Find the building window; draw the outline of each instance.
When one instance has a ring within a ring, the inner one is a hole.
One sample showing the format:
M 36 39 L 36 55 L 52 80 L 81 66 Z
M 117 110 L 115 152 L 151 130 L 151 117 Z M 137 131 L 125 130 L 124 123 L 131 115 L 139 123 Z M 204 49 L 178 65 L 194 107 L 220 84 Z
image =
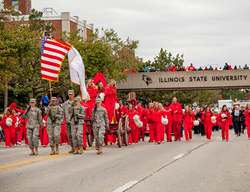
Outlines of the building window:
M 15 4 L 18 4 L 19 3 L 19 0 L 12 0 L 12 6 L 14 6 L 14 9 L 19 10 L 19 5 L 15 5 Z M 14 5 L 15 5 L 15 6 Z

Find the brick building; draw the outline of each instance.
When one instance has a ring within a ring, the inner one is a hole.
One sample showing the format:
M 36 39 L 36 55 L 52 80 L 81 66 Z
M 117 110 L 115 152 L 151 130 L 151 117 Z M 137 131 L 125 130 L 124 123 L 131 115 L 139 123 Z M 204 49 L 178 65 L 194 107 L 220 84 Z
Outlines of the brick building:
M 94 28 L 93 24 L 87 24 L 87 20 L 80 20 L 78 16 L 71 16 L 69 12 L 62 12 L 61 14 L 57 14 L 53 9 L 54 8 L 45 8 L 43 11 L 43 16 L 41 19 L 45 20 L 46 24 L 47 23 L 51 22 L 56 29 L 52 34 L 54 38 L 59 39 L 61 38 L 61 31 L 64 31 L 69 32 L 73 30 L 79 30 L 79 35 L 86 39 L 88 38 L 88 36 Z M 29 15 L 31 12 L 31 8 L 32 8 L 31 4 L 31 0 L 4 0 L 5 5 L 8 7 L 15 4 L 19 3 L 19 5 L 15 6 L 15 10 L 16 9 L 23 13 L 22 14 L 25 20 L 21 22 L 24 24 L 29 20 Z M 47 11 L 50 10 L 52 11 Z

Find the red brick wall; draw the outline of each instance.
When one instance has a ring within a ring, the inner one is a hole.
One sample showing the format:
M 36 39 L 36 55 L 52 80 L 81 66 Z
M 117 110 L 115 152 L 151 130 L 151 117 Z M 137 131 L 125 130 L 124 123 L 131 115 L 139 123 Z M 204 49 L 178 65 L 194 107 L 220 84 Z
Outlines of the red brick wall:
M 10 7 L 12 4 L 12 0 L 4 0 L 4 5 L 5 3 L 6 7 Z
M 75 30 L 77 30 L 77 24 L 74 22 L 70 21 L 70 31 Z
M 87 39 L 90 40 L 91 39 L 90 34 L 92 33 L 91 29 L 86 28 L 88 29 L 86 29 L 87 33 Z
M 63 36 L 61 35 L 62 27 L 62 21 L 60 20 L 49 20 L 44 22 L 47 23 L 51 22 L 56 29 L 52 34 L 53 37 L 57 39 L 59 39 Z
M 28 6 L 32 7 L 31 6 L 31 0 L 29 3 L 30 5 L 27 4 L 27 0 L 19 0 L 19 11 L 21 11 L 23 15 L 27 15 L 28 14 L 27 11 Z M 6 5 L 8 7 L 12 6 L 12 0 L 4 0 L 4 2 Z

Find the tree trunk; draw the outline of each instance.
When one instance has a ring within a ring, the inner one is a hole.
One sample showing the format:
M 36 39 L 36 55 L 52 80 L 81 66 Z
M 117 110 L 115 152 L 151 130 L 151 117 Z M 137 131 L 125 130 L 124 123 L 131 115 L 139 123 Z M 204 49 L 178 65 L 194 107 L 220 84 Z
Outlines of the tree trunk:
M 64 102 L 67 100 L 64 90 L 62 93 L 62 98 Z
M 5 110 L 8 106 L 8 85 L 7 78 L 6 76 L 5 83 L 5 93 L 4 106 L 4 112 Z

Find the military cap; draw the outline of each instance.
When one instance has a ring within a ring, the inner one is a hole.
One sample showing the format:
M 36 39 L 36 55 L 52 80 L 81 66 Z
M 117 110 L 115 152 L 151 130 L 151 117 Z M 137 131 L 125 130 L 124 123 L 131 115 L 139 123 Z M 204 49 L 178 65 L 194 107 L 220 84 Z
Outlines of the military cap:
M 80 98 L 78 97 L 74 97 L 75 102 L 76 101 L 80 101 Z
M 52 101 L 57 101 L 57 98 L 56 97 L 52 97 Z
M 68 90 L 68 94 L 71 94 L 72 96 L 72 90 Z M 73 93 L 74 95 L 74 91 L 73 89 Z
M 101 103 L 102 102 L 100 98 L 97 98 L 96 101 L 96 103 Z
M 36 99 L 32 98 L 30 99 L 30 103 L 35 103 L 36 101 Z

